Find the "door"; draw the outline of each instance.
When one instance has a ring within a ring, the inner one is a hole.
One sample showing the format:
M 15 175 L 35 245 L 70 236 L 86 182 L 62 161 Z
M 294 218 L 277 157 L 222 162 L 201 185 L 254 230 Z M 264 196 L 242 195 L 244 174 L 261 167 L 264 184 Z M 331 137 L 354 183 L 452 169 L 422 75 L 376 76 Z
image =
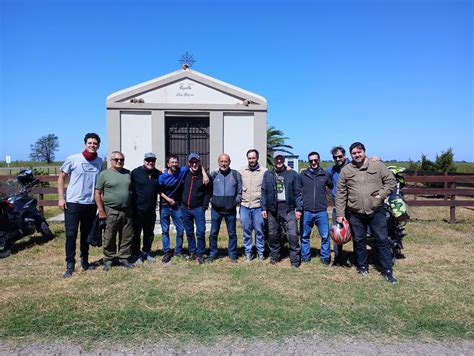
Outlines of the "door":
M 152 151 L 151 122 L 151 112 L 121 112 L 121 150 L 125 156 L 125 163 L 124 167 L 131 170 L 139 166 L 143 165 L 143 158 L 145 153 Z
M 191 153 L 199 153 L 203 167 L 207 170 L 209 169 L 209 117 L 195 117 L 175 116 L 173 117 L 166 117 L 166 158 L 171 154 L 177 155 L 181 166 L 187 165 L 187 156 Z

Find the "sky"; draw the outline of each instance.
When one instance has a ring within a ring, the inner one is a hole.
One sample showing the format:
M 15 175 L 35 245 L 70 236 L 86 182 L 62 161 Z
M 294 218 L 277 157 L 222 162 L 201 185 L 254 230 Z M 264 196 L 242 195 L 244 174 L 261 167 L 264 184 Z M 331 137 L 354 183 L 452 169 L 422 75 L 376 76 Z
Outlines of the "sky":
M 330 150 L 335 145 L 349 146 L 354 141 L 364 142 L 368 155 L 377 155 L 386 160 L 419 160 L 422 153 L 434 161 L 436 155 L 452 147 L 455 160 L 474 161 L 473 68 L 473 39 L 474 1 L 444 0 L 385 0 L 274 0 L 165 1 L 83 0 L 0 0 L 0 161 L 10 154 L 12 160 L 28 160 L 32 143 L 41 137 L 52 133 L 58 136 L 60 146 L 55 159 L 60 160 L 83 149 L 83 137 L 86 132 L 97 132 L 103 139 L 101 153 L 106 153 L 106 97 L 115 92 L 181 69 L 179 59 L 188 51 L 196 61 L 191 69 L 265 97 L 268 103 L 268 123 L 283 131 L 295 153 L 305 160 L 309 151 L 318 151 L 324 161 L 331 159 Z

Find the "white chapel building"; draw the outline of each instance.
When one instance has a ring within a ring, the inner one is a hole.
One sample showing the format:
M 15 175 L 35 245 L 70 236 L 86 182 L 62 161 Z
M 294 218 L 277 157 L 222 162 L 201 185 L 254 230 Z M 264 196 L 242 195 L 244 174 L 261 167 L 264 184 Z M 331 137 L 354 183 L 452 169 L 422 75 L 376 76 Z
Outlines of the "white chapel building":
M 256 148 L 260 153 L 260 165 L 266 166 L 266 139 L 267 105 L 266 98 L 208 76 L 183 66 L 180 70 L 111 94 L 107 98 L 107 132 L 108 142 L 107 153 L 109 158 L 112 151 L 119 150 L 125 154 L 125 167 L 130 170 L 143 164 L 143 157 L 146 152 L 154 152 L 157 156 L 157 167 L 164 170 L 166 157 L 170 154 L 178 155 L 181 165 L 185 165 L 187 154 L 194 152 L 200 154 L 203 165 L 212 170 L 216 169 L 218 155 L 224 152 L 230 155 L 232 168 L 236 169 L 247 164 L 245 153 L 251 148 Z

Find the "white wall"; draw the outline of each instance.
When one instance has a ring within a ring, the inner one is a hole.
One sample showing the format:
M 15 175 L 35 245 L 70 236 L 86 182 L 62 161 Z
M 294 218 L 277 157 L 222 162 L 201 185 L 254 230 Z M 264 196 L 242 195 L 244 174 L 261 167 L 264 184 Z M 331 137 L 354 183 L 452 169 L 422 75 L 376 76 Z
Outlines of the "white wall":
M 152 135 L 151 112 L 131 112 L 121 112 L 120 118 L 121 124 L 120 137 L 121 135 L 121 150 L 125 156 L 125 168 L 131 170 L 143 164 L 144 153 L 152 151 Z
M 247 165 L 246 153 L 250 148 L 254 148 L 254 114 L 236 114 L 224 113 L 224 132 L 223 136 L 224 146 L 224 152 L 230 155 L 231 159 L 231 168 L 238 170 L 242 166 Z

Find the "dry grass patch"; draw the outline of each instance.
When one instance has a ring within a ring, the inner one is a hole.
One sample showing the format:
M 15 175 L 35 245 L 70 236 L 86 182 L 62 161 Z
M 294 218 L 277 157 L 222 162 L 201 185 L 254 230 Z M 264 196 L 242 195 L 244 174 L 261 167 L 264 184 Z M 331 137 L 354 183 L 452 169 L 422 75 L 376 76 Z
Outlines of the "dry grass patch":
M 0 260 L 0 338 L 17 341 L 65 338 L 75 342 L 93 343 L 99 340 L 110 342 L 156 342 L 168 339 L 189 341 L 225 338 L 279 338 L 314 332 L 331 335 L 349 333 L 356 328 L 359 333 L 387 338 L 430 338 L 441 340 L 457 338 L 473 339 L 473 330 L 472 229 L 474 214 L 464 216 L 468 221 L 453 225 L 436 218 L 445 211 L 417 208 L 412 211 L 414 218 L 408 225 L 404 252 L 407 258 L 396 262 L 395 273 L 401 282 L 397 286 L 388 285 L 372 267 L 368 278 L 359 277 L 353 269 L 322 267 L 317 257 L 297 270 L 291 269 L 287 259 L 275 266 L 256 261 L 232 264 L 225 257 L 212 264 L 200 266 L 195 262 L 173 259 L 170 264 L 146 263 L 132 271 L 114 267 L 108 274 L 102 271 L 80 272 L 79 266 L 71 279 L 61 278 L 64 267 L 64 233 L 62 225 L 52 225 L 58 236 L 55 240 L 37 245 L 33 237 L 23 249 L 6 259 Z M 101 259 L 101 249 L 92 248 L 91 261 Z M 219 239 L 219 248 L 228 246 L 224 228 Z M 319 249 L 320 241 L 316 232 L 311 243 Z M 154 251 L 162 246 L 158 237 L 154 244 Z

